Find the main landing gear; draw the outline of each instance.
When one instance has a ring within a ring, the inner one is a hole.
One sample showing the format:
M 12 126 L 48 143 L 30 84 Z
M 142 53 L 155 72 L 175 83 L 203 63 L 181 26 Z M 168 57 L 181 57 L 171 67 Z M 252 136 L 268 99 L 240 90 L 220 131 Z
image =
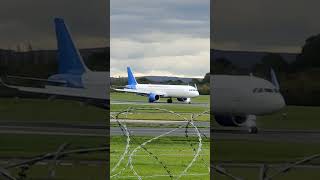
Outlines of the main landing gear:
M 258 128 L 256 127 L 250 127 L 248 130 L 249 133 L 252 134 L 257 134 L 258 132 Z
M 172 98 L 168 98 L 170 99 L 167 99 L 167 103 L 172 103 L 172 101 L 173 103 Z
M 246 125 L 248 128 L 248 132 L 251 134 L 256 134 L 258 133 L 258 129 L 256 125 L 256 116 L 254 115 L 248 115 L 247 118 Z

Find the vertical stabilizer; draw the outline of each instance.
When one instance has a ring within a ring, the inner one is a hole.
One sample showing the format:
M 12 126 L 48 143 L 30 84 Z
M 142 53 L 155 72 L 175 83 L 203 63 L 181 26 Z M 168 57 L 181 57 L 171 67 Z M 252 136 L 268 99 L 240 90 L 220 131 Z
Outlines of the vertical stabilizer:
M 280 85 L 279 84 L 275 73 L 273 69 L 271 67 L 271 72 L 270 70 L 271 74 L 271 81 L 274 86 L 279 90 L 280 89 Z
M 54 21 L 55 25 L 56 35 L 58 47 L 58 63 L 59 73 L 62 74 L 66 73 L 73 74 L 82 74 L 86 71 L 88 70 L 78 50 L 75 46 L 71 36 L 67 27 L 62 18 L 55 18 Z
M 128 79 L 128 85 L 130 86 L 134 86 L 138 84 L 132 72 L 130 67 L 127 67 Z

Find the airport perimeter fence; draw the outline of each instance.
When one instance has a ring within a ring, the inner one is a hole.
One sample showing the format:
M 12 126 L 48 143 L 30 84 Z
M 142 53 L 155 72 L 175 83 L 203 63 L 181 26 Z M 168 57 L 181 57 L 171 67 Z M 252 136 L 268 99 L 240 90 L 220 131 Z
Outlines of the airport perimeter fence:
M 167 175 L 160 175 L 166 179 L 179 179 L 182 177 L 187 176 L 188 170 L 193 166 L 196 161 L 200 161 L 204 166 L 207 170 L 208 177 L 210 173 L 210 169 L 209 160 L 207 163 L 204 159 L 200 154 L 202 150 L 203 138 L 208 139 L 208 137 L 195 125 L 194 120 L 201 116 L 210 114 L 209 110 L 201 113 L 195 114 L 191 114 L 190 118 L 185 117 L 180 114 L 173 111 L 161 108 L 144 108 L 130 107 L 117 113 L 110 115 L 110 119 L 116 120 L 117 124 L 126 140 L 126 145 L 120 157 L 112 168 L 110 174 L 111 172 L 111 178 L 118 178 L 125 170 L 129 168 L 136 178 L 140 180 L 144 178 L 136 170 L 133 163 L 133 158 L 138 150 L 142 150 L 157 163 L 163 168 Z M 177 125 L 177 127 L 173 128 L 169 131 L 154 137 L 142 143 L 130 152 L 130 143 L 137 141 L 134 136 L 131 132 L 126 123 L 127 123 L 125 119 L 128 119 L 128 115 L 134 113 L 141 111 L 149 111 L 167 113 L 171 114 L 178 117 L 182 119 L 184 123 Z M 189 164 L 186 164 L 185 167 L 181 173 L 174 175 L 171 170 L 165 162 L 160 159 L 158 155 L 147 148 L 146 145 L 162 137 L 169 135 L 175 131 L 180 129 L 184 129 L 184 136 L 191 148 L 193 153 L 193 157 Z M 190 128 L 192 128 L 195 130 L 197 138 L 197 146 L 190 137 Z M 124 167 L 120 168 L 120 164 L 124 161 L 126 156 L 128 156 L 128 161 L 126 162 Z M 152 177 L 157 177 L 157 175 L 153 175 Z M 149 178 L 152 176 L 148 176 Z
M 105 153 L 110 151 L 108 146 L 102 147 L 87 148 L 77 149 L 73 149 L 69 150 L 67 149 L 70 144 L 69 143 L 65 143 L 60 145 L 56 151 L 42 154 L 32 158 L 18 162 L 14 163 L 10 163 L 4 167 L 0 167 L 0 179 L 11 180 L 25 180 L 30 179 L 29 175 L 27 174 L 31 171 L 29 171 L 31 168 L 39 163 L 46 161 L 50 161 L 49 168 L 49 172 L 47 177 L 45 178 L 50 179 L 55 179 L 56 173 L 56 169 L 59 165 L 61 160 L 75 154 L 87 154 L 92 153 L 101 152 Z M 12 171 L 16 171 L 19 172 L 15 175 L 13 175 Z

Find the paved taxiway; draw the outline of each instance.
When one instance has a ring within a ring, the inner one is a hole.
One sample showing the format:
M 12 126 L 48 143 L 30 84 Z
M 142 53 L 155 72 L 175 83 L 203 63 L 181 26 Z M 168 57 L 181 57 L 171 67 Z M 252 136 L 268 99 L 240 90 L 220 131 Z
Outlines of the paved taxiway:
M 108 131 L 106 128 L 106 124 L 102 123 L 92 124 L 81 124 L 49 123 L 31 122 L 33 123 L 19 122 L 14 122 L 0 122 L 0 134 L 30 134 L 53 135 L 87 136 L 107 137 Z M 320 143 L 320 131 L 314 130 L 296 130 L 260 129 L 258 134 L 250 134 L 244 129 L 224 129 L 218 128 L 211 130 L 211 135 L 214 140 L 221 139 L 244 140 L 274 141 L 285 142 L 311 142 Z M 128 128 L 133 136 L 156 136 L 174 129 L 174 127 L 145 127 L 137 125 L 135 127 L 128 124 Z M 121 129 L 113 124 L 110 130 L 111 135 L 122 135 Z M 185 136 L 185 127 L 171 133 L 172 136 Z M 201 133 L 208 137 L 210 136 L 209 128 L 199 128 Z M 196 135 L 194 128 L 190 127 L 188 129 L 188 135 Z
M 174 103 L 159 102 L 149 103 L 145 101 L 129 101 L 117 100 L 114 100 L 110 101 L 111 106 L 113 104 L 122 104 L 139 105 L 166 105 L 170 106 L 171 105 L 194 106 L 209 107 L 209 104 L 207 103 L 196 103 L 192 102 L 191 104 L 187 104 L 182 102 L 172 102 Z

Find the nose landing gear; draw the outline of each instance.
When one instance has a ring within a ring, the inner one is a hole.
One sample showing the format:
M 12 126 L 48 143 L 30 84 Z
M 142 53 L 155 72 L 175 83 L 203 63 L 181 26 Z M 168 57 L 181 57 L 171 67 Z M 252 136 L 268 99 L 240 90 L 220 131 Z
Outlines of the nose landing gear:
M 257 134 L 258 132 L 258 128 L 256 127 L 249 127 L 248 132 L 251 134 Z
M 167 99 L 167 103 L 172 103 L 172 98 L 168 98 L 170 99 Z
M 256 134 L 258 133 L 258 129 L 256 125 L 256 116 L 254 115 L 248 115 L 247 117 L 246 126 L 249 128 L 248 131 L 250 134 Z

